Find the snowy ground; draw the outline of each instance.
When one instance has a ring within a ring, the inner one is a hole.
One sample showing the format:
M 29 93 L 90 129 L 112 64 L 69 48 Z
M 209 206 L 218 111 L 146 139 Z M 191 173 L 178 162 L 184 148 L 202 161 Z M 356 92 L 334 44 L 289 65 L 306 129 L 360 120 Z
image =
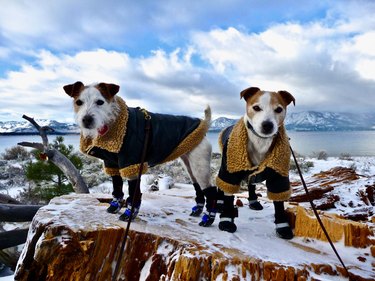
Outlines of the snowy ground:
M 259 212 L 252 211 L 246 205 L 239 209 L 239 217 L 236 221 L 238 228 L 237 233 L 231 234 L 219 231 L 217 227 L 218 219 L 213 226 L 205 229 L 198 226 L 199 218 L 193 218 L 188 216 L 194 202 L 193 198 L 194 192 L 192 185 L 177 183 L 173 185 L 171 178 L 165 177 L 158 182 L 160 190 L 151 192 L 149 188 L 155 177 L 149 176 L 143 176 L 142 190 L 145 194 L 139 217 L 132 225 L 134 229 L 166 232 L 161 234 L 170 235 L 170 233 L 177 233 L 190 239 L 203 242 L 209 248 L 214 250 L 217 244 L 230 248 L 235 248 L 249 255 L 265 260 L 273 261 L 281 264 L 296 265 L 316 263 L 324 263 L 337 266 L 339 263 L 328 243 L 297 237 L 290 241 L 285 241 L 276 237 L 274 231 L 272 203 L 262 199 L 264 210 Z M 344 189 L 340 189 L 340 195 L 347 200 L 352 200 L 357 205 L 362 204 L 356 193 L 356 188 L 367 183 L 373 184 L 375 180 L 375 157 L 352 157 L 352 160 L 341 160 L 337 158 L 328 158 L 327 160 L 305 159 L 314 163 L 314 167 L 304 174 L 306 181 L 314 174 L 339 166 L 355 168 L 357 173 L 364 176 L 354 184 L 350 184 Z M 336 246 L 342 258 L 352 271 L 359 271 L 371 278 L 375 276 L 369 249 L 358 249 L 344 246 L 343 242 L 338 242 Z M 111 194 L 111 182 L 106 182 L 91 190 L 92 193 Z M 21 187 L 13 187 L 5 192 L 12 196 L 16 196 Z M 298 175 L 292 172 L 290 181 L 299 181 Z M 358 261 L 357 256 L 370 256 L 365 262 Z M 328 275 L 326 280 L 343 280 Z M 0 277 L 1 281 L 12 280 L 12 277 Z M 301 247 L 312 249 L 308 255 Z M 341 211 L 339 207 L 331 212 Z M 246 199 L 241 200 L 246 204 Z M 173 188 L 167 188 L 172 184 Z M 160 229 L 160 225 L 166 226 Z M 343 208 L 342 212 L 348 211 Z

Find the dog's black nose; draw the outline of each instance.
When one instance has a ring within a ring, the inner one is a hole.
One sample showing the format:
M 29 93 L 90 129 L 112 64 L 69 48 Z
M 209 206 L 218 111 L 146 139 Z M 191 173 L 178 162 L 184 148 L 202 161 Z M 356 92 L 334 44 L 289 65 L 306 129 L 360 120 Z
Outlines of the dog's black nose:
M 82 122 L 85 128 L 90 129 L 93 123 L 94 119 L 91 115 L 85 115 L 82 120 Z
M 267 135 L 273 132 L 274 126 L 274 124 L 270 121 L 264 121 L 262 124 L 262 133 L 266 135 Z

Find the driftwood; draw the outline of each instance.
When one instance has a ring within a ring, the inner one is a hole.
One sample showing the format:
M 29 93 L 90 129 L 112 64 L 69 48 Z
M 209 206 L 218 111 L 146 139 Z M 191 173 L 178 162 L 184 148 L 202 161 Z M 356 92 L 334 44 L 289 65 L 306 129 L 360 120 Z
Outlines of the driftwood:
M 87 186 L 79 172 L 67 157 L 54 148 L 50 148 L 48 144 L 47 132 L 55 131 L 48 126 L 40 127 L 34 119 L 27 116 L 23 114 L 23 118 L 27 120 L 35 126 L 39 133 L 42 138 L 43 143 L 36 143 L 24 142 L 18 143 L 18 145 L 30 147 L 35 148 L 43 152 L 47 156 L 49 161 L 50 161 L 62 170 L 72 185 L 75 192 L 78 193 L 89 193 L 89 190 Z
M 16 229 L 18 230 L 13 230 L 0 233 L 0 250 L 1 250 L 19 245 L 25 243 L 25 242 L 27 238 L 28 229 Z
M 4 204 L 0 204 L 0 221 L 7 222 L 24 222 L 31 221 L 34 216 L 38 210 L 43 206 L 41 205 L 22 205 Z

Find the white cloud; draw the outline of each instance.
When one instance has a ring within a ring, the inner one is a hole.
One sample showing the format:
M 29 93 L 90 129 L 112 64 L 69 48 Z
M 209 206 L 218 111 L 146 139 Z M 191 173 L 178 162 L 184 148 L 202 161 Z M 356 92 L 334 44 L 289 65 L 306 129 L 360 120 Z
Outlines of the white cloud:
M 63 85 L 80 80 L 85 83 L 105 81 L 120 84 L 121 94 L 131 106 L 141 106 L 153 111 L 200 116 L 206 104 L 210 104 L 216 117 L 223 115 L 234 117 L 242 115 L 244 104 L 239 98 L 239 92 L 249 86 L 257 86 L 269 90 L 285 89 L 291 92 L 297 99 L 297 110 L 371 111 L 374 107 L 375 73 L 374 33 L 375 23 L 372 13 L 375 7 L 371 1 L 349 1 L 331 6 L 324 16 L 316 16 L 306 6 L 315 8 L 316 1 L 305 2 L 290 0 L 290 7 L 279 4 L 265 8 L 260 2 L 237 0 L 236 5 L 225 1 L 191 1 L 187 2 L 165 1 L 148 2 L 147 6 L 139 1 L 41 1 L 37 6 L 26 1 L 0 1 L 0 54 L 0 58 L 14 65 L 0 79 L 0 91 L 2 100 L 0 119 L 18 119 L 25 113 L 39 118 L 72 119 L 70 99 L 62 90 Z M 131 45 L 135 49 L 144 47 L 147 51 L 141 54 L 126 50 Z M 287 11 L 289 16 L 283 16 L 283 21 L 271 17 L 281 15 L 279 10 Z M 259 23 L 258 12 L 272 21 Z M 311 16 L 312 20 L 302 22 L 299 13 Z M 173 42 L 164 49 L 160 42 Z M 154 44 L 145 47 L 148 36 Z M 318 6 L 326 8 L 329 1 Z

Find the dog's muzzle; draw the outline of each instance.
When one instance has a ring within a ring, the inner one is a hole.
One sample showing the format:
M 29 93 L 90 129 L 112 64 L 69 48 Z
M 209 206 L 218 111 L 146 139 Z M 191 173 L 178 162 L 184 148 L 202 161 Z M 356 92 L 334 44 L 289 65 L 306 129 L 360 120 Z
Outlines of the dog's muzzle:
M 272 122 L 268 121 L 263 121 L 265 122 L 262 122 L 261 126 L 262 134 L 267 135 L 271 134 L 273 132 L 274 128 L 274 124 Z
M 94 118 L 90 115 L 86 115 L 82 118 L 82 122 L 83 126 L 87 129 L 89 129 L 93 128 L 94 120 Z

